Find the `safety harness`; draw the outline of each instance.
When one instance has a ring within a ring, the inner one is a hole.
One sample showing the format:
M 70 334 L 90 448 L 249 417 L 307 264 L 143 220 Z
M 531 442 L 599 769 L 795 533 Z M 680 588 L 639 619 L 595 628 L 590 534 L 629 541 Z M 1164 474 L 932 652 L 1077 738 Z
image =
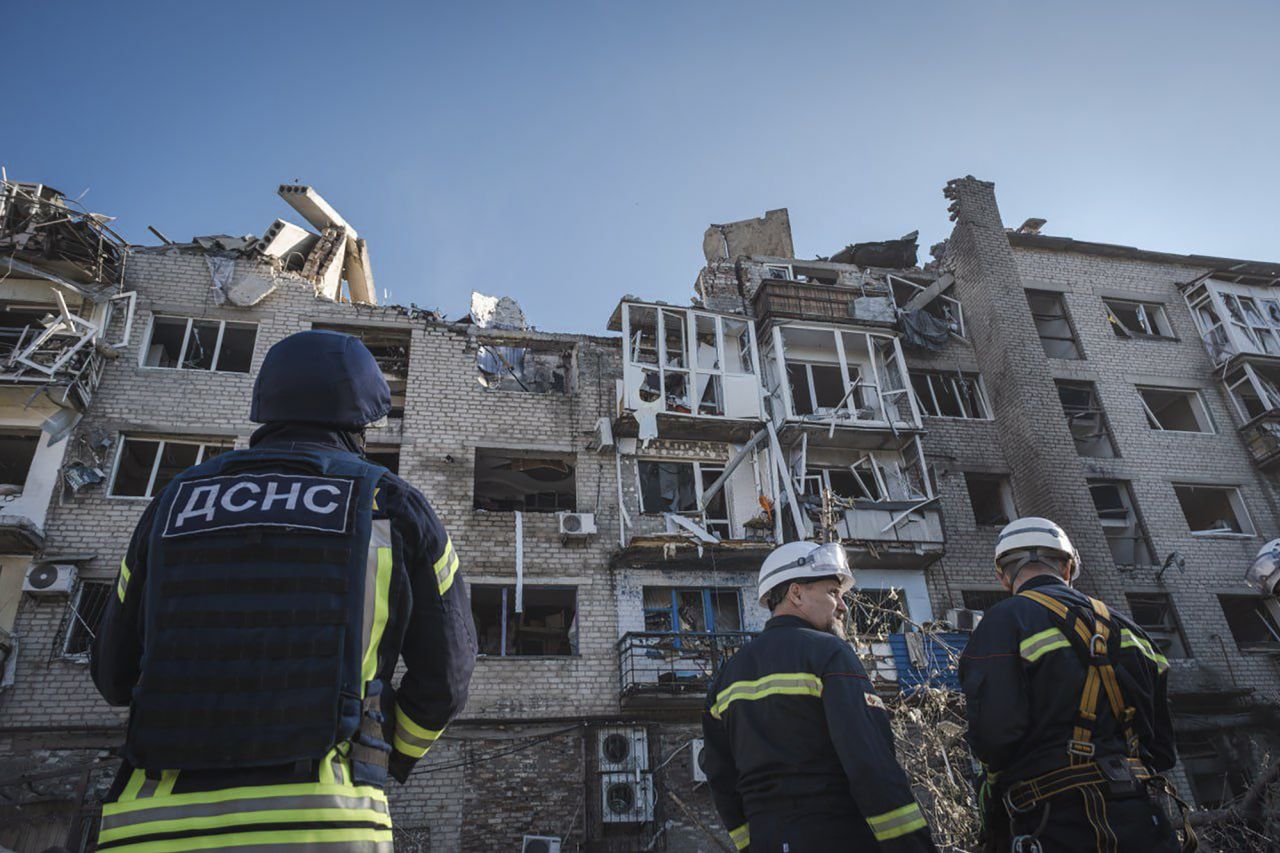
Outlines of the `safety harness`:
M 1184 834 L 1183 852 L 1190 853 L 1198 848 L 1198 842 L 1188 819 L 1189 809 L 1168 780 L 1150 770 L 1141 759 L 1140 742 L 1134 729 L 1135 709 L 1125 699 L 1112 661 L 1121 648 L 1121 632 L 1115 628 L 1109 609 L 1102 601 L 1088 597 L 1090 609 L 1071 606 L 1037 590 L 1022 590 L 1019 595 L 1036 602 L 1048 610 L 1054 623 L 1087 668 L 1085 684 L 1080 698 L 1072 736 L 1067 746 L 1068 766 L 1014 784 L 1004 793 L 1003 802 L 1010 815 L 1024 814 L 1058 795 L 1084 787 L 1105 788 L 1112 794 L 1135 793 L 1141 786 L 1153 787 L 1170 796 L 1181 809 Z M 1128 755 L 1097 758 L 1094 740 L 1098 706 L 1103 691 L 1114 718 L 1120 723 Z

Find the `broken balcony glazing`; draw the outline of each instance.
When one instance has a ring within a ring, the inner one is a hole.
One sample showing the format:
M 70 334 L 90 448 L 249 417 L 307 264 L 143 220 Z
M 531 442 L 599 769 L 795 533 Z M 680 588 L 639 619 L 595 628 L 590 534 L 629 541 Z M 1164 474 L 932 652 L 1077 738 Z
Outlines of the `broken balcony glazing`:
M 892 335 L 787 324 L 772 327 L 763 354 L 768 409 L 777 427 L 790 423 L 823 425 L 831 427 L 890 431 L 919 429 L 921 420 L 909 387 L 909 381 L 898 339 Z
M 625 353 L 619 410 L 634 413 L 643 412 L 704 418 L 760 420 L 761 413 L 755 331 L 747 319 L 671 306 L 625 301 L 620 306 Z
M 1207 351 L 1216 366 L 1238 355 L 1272 357 L 1280 357 L 1280 296 L 1271 288 L 1221 281 L 1209 278 L 1189 289 L 1184 295 Z

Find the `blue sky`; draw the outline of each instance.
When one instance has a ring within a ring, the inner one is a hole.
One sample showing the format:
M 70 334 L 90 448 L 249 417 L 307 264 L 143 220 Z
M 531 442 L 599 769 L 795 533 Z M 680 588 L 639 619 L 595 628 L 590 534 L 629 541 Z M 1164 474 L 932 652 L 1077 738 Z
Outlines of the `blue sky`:
M 538 328 L 603 333 L 608 314 L 623 292 L 685 302 L 700 263 L 704 227 L 789 207 L 798 255 L 830 254 L 848 243 L 921 231 L 922 252 L 950 231 L 941 190 L 947 179 L 968 174 L 995 181 L 1006 225 L 1040 215 L 1048 233 L 1175 251 L 1278 261 L 1276 200 L 1280 195 L 1277 162 L 1280 4 L 948 2 L 734 2 L 290 3 L 47 3 L 11 3 L 6 12 L 6 114 L 0 125 L 0 159 L 11 178 L 48 182 L 117 220 L 127 238 L 151 244 L 150 224 L 177 241 L 208 233 L 259 234 L 277 217 L 298 220 L 273 191 L 280 182 L 310 182 L 368 239 L 377 284 L 397 301 L 462 314 L 472 289 L 515 296 Z

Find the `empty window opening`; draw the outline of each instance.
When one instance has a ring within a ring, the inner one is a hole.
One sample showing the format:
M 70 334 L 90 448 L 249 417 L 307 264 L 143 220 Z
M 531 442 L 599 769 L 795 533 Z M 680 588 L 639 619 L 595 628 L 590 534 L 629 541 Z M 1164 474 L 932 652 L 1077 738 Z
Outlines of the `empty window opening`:
M 855 633 L 861 637 L 873 637 L 906 631 L 909 615 L 903 591 L 898 589 L 855 588 L 850 594 L 850 608 L 852 621 Z
M 574 511 L 576 507 L 575 457 L 571 454 L 529 453 L 502 449 L 476 448 L 473 509 L 502 512 L 518 511 L 539 512 Z
M 646 632 L 685 634 L 737 632 L 742 630 L 741 592 L 733 588 L 678 588 L 645 586 L 643 590 L 643 606 Z
M 472 584 L 470 588 L 472 610 L 476 628 L 479 654 L 498 657 L 513 656 L 570 656 L 576 654 L 577 637 L 576 587 L 522 586 L 522 612 L 517 612 L 515 586 Z
M 1152 550 L 1144 527 L 1138 517 L 1130 487 L 1127 482 L 1115 481 L 1089 480 L 1088 484 L 1093 502 L 1116 565 L 1123 566 L 1143 566 L 1152 564 Z
M 147 344 L 143 349 L 144 357 L 143 365 L 149 367 L 241 373 L 249 373 L 255 346 L 257 328 L 255 324 L 220 320 L 188 318 L 154 315 Z
M 1079 454 L 1083 456 L 1110 458 L 1117 456 L 1109 431 L 1108 425 L 1094 386 L 1088 383 L 1057 381 L 1057 385 L 1060 401 Z
M 970 610 L 983 611 L 989 610 L 997 604 L 1011 597 L 1010 593 L 1004 590 L 970 590 L 961 590 L 963 607 Z
M 990 414 L 978 374 L 953 372 L 911 371 L 910 375 L 912 387 L 923 414 L 930 416 L 972 419 L 989 419 Z
M 1060 293 L 1032 290 L 1027 290 L 1026 295 L 1036 328 L 1046 356 L 1053 358 L 1078 360 L 1084 357 L 1066 311 L 1064 299 Z
M 1193 732 L 1182 732 L 1177 735 L 1177 751 L 1190 783 L 1192 797 L 1196 805 L 1204 809 L 1218 809 L 1236 800 L 1247 791 L 1249 784 L 1242 771 L 1229 757 L 1223 735 L 1203 731 Z
M 1241 651 L 1280 651 L 1280 626 L 1268 600 L 1253 596 L 1219 595 L 1219 600 L 1235 642 Z
M 403 418 L 411 347 L 411 332 L 371 327 L 359 327 L 314 323 L 312 329 L 336 331 L 358 337 L 372 353 L 390 388 L 392 407 L 387 417 L 394 418 Z
M 80 584 L 71 601 L 64 617 L 64 624 L 62 650 L 65 656 L 83 656 L 89 653 L 111 594 L 114 590 L 115 584 L 107 582 L 85 581 Z
M 964 477 L 976 523 L 980 526 L 1003 526 L 1013 520 L 1016 516 L 1009 480 L 1007 476 L 965 472 Z
M 371 461 L 388 469 L 391 473 L 399 475 L 400 451 L 398 447 L 373 447 L 366 450 L 366 457 Z
M 1117 337 L 1174 337 L 1173 331 L 1163 306 L 1156 303 L 1133 302 L 1120 300 L 1103 299 L 1112 330 Z
M 1190 656 L 1187 644 L 1171 599 L 1166 593 L 1126 593 L 1126 597 L 1134 621 L 1149 637 L 1158 650 L 1168 658 L 1185 658 Z
M 1268 412 L 1280 409 L 1280 368 L 1258 364 L 1245 363 L 1226 376 L 1225 382 L 1242 421 L 1247 422 Z
M 810 415 L 820 413 L 829 413 L 838 407 L 845 395 L 844 381 L 839 366 L 831 364 L 800 363 L 787 361 L 787 373 L 790 386 L 793 410 L 796 415 Z
M 0 499 L 21 494 L 42 436 L 42 432 L 28 432 L 14 433 L 2 432 L 0 436 Z
M 639 460 L 637 464 L 640 487 L 642 512 L 653 514 L 668 512 L 681 513 L 690 513 L 698 511 L 699 478 L 695 469 L 696 463 L 665 460 Z
M 487 344 L 478 347 L 476 359 L 479 383 L 484 387 L 495 390 L 535 393 L 565 393 L 569 391 L 573 360 L 573 349 L 553 344 L 528 341 L 517 345 Z
M 1238 490 L 1233 487 L 1220 487 L 1173 484 L 1174 491 L 1190 529 L 1193 535 L 1214 535 L 1245 534 L 1252 535 L 1253 531 Z
M 1158 430 L 1209 433 L 1213 432 L 1213 426 L 1207 410 L 1199 393 L 1193 390 L 1139 387 L 1138 392 L 1151 428 Z
M 109 495 L 115 497 L 149 498 L 159 494 L 175 476 L 188 468 L 214 457 L 231 448 L 223 442 L 133 437 L 125 436 L 121 442 Z

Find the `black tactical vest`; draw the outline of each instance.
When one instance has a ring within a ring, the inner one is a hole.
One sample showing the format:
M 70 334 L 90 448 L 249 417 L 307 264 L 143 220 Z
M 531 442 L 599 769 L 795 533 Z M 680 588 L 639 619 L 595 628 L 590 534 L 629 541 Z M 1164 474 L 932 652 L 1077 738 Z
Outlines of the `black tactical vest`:
M 260 766 L 320 759 L 337 743 L 350 739 L 360 725 L 363 698 L 376 668 L 376 646 L 386 622 L 391 559 L 388 522 L 371 522 L 375 486 L 387 470 L 344 451 L 253 449 L 226 453 L 181 474 L 162 492 L 150 538 L 144 597 L 144 647 L 140 680 L 134 691 L 125 755 L 136 768 L 176 770 Z

